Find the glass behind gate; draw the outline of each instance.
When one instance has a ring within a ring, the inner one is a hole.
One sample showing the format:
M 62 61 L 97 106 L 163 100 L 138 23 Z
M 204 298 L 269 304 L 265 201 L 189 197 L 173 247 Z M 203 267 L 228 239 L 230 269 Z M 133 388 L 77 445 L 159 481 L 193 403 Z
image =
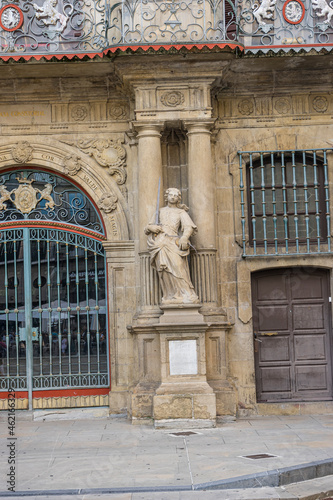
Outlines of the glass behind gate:
M 79 387 L 105 387 L 109 386 L 108 367 L 105 259 L 103 246 L 100 240 L 77 232 L 55 227 L 29 227 L 5 229 L 0 225 L 0 325 L 0 388 L 5 391 L 10 387 L 20 390 L 26 390 L 30 382 L 34 390 Z M 79 225 L 103 232 L 99 216 L 90 200 L 73 185 L 58 176 L 30 171 L 17 174 L 10 173 L 2 176 L 0 183 L 11 194 L 10 199 L 3 200 L 4 189 L 0 190 L 0 220 L 14 221 L 18 227 L 21 221 L 52 221 L 56 227 L 56 220 Z M 22 202 L 30 197 L 36 206 L 31 210 Z M 47 197 L 41 198 L 46 183 L 52 186 L 47 188 Z M 19 190 L 23 185 L 25 192 L 22 196 Z

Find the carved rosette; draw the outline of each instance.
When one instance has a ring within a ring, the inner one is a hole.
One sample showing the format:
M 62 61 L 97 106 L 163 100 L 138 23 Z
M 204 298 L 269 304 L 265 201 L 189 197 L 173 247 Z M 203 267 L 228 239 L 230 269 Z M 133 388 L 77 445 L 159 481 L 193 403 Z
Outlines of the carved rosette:
M 167 92 L 163 93 L 160 99 L 163 105 L 166 106 L 171 107 L 175 107 L 179 106 L 184 103 L 185 98 L 183 93 L 179 91 L 170 91 L 172 92 Z
M 97 203 L 98 207 L 106 213 L 108 214 L 110 213 L 117 208 L 117 203 L 118 199 L 117 196 L 112 193 L 104 193 Z
M 323 113 L 327 111 L 328 107 L 328 101 L 326 97 L 324 96 L 315 96 L 312 102 L 313 109 L 317 112 L 319 113 Z
M 127 110 L 125 106 L 124 105 L 114 104 L 116 105 L 112 105 L 109 109 L 109 115 L 112 120 L 118 120 L 123 119 L 127 117 Z
M 73 120 L 78 121 L 84 121 L 86 118 L 88 114 L 87 106 L 77 105 L 73 107 L 71 111 L 71 116 Z
M 291 105 L 288 99 L 284 98 L 280 98 L 276 100 L 275 105 L 275 110 L 280 114 L 286 114 L 291 111 Z
M 63 160 L 63 165 L 65 174 L 73 176 L 77 174 L 80 170 L 82 167 L 82 161 L 79 156 L 75 155 L 67 155 Z
M 87 140 L 89 141 L 80 140 L 77 144 L 65 141 L 66 144 L 75 145 L 83 152 L 94 158 L 100 166 L 107 168 L 110 175 L 115 175 L 116 183 L 120 185 L 125 184 L 127 176 L 125 168 L 126 152 L 122 145 L 122 141 L 119 139 L 115 141 L 104 139 L 97 139 L 95 140 Z
M 12 148 L 11 153 L 14 160 L 18 163 L 25 163 L 31 160 L 33 155 L 33 149 L 29 143 L 30 142 L 24 141 L 22 141 Z
M 253 114 L 254 110 L 254 105 L 252 101 L 248 99 L 243 99 L 238 105 L 238 109 L 240 113 L 241 114 L 247 116 Z

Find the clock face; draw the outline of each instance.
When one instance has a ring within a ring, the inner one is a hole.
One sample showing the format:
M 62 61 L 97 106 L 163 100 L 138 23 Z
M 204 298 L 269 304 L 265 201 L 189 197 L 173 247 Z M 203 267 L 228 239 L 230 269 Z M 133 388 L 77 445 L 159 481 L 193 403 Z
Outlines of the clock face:
M 297 24 L 301 22 L 303 20 L 305 12 L 305 8 L 303 4 L 300 0 L 287 0 L 284 5 L 283 8 L 283 14 L 284 18 L 288 23 L 293 24 Z
M 23 23 L 23 14 L 20 8 L 15 5 L 10 4 L 3 7 L 0 11 L 0 26 L 3 30 L 8 31 L 13 31 L 21 27 Z

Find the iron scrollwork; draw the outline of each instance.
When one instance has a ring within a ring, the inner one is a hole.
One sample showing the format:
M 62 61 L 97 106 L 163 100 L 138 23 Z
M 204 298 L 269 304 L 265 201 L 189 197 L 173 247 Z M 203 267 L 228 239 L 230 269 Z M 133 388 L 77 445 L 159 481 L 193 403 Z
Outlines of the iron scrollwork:
M 88 198 L 75 186 L 59 176 L 42 172 L 26 171 L 18 175 L 16 171 L 0 176 L 0 223 L 18 220 L 46 220 L 80 226 L 104 235 L 102 223 L 96 210 Z

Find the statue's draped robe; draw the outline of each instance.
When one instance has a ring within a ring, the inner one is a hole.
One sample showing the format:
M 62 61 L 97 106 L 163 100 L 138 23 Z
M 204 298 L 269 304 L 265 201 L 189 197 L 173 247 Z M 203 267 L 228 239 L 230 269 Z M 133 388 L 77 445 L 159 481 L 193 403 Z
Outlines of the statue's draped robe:
M 198 229 L 197 228 L 186 211 L 180 208 L 163 207 L 159 213 L 159 224 L 161 225 L 162 231 L 155 236 L 150 235 L 148 238 L 148 246 L 151 256 L 151 265 L 158 271 L 163 294 L 162 304 L 183 303 L 198 303 L 199 301 L 190 278 L 187 257 L 189 250 L 181 250 L 178 245 L 179 236 L 178 231 L 180 230 L 182 234 L 190 234 Z M 155 224 L 152 220 L 150 224 Z

